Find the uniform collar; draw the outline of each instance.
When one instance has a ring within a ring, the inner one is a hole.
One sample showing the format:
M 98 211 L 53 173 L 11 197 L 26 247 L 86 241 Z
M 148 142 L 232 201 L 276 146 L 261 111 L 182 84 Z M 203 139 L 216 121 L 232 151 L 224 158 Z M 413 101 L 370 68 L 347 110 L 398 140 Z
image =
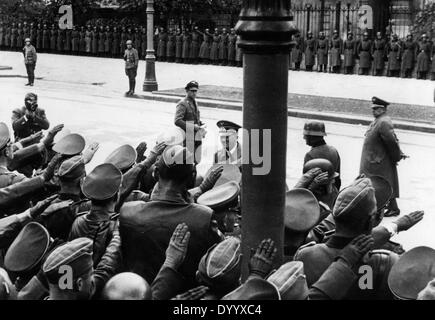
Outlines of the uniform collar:
M 332 235 L 326 243 L 326 246 L 330 248 L 338 249 L 342 249 L 349 244 L 352 239 L 348 238 L 341 237 L 336 235 Z
M 191 202 L 190 196 L 189 196 L 187 191 L 183 192 L 174 189 L 162 188 L 160 184 L 158 183 L 157 183 L 152 192 L 150 198 L 151 201 L 161 201 L 177 203 L 187 204 Z

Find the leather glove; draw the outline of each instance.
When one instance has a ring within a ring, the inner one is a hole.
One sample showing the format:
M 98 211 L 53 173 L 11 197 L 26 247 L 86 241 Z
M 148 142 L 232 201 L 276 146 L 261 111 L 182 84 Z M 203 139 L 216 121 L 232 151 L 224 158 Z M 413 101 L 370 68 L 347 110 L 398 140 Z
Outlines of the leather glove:
M 204 286 L 200 286 L 189 290 L 188 291 L 173 298 L 170 300 L 198 300 L 202 298 L 207 292 L 209 289 L 208 287 Z
M 136 148 L 137 156 L 136 163 L 139 163 L 146 159 L 144 154 L 147 149 L 147 143 L 145 142 L 141 142 Z
M 363 234 L 353 239 L 340 253 L 341 254 L 337 257 L 343 259 L 347 263 L 350 268 L 354 269 L 359 266 L 361 260 L 367 252 L 369 252 L 374 243 L 374 240 L 372 236 Z
M 424 211 L 417 211 L 410 213 L 402 217 L 401 217 L 392 223 L 398 224 L 397 225 L 397 230 L 398 232 L 405 231 L 409 229 L 422 220 L 424 215 Z
M 218 166 L 213 169 L 210 172 L 204 180 L 200 185 L 199 187 L 204 194 L 207 191 L 212 189 L 221 175 L 223 171 L 224 167 L 222 166 Z
M 36 205 L 29 209 L 30 215 L 33 219 L 37 218 L 40 215 L 49 207 L 51 203 L 57 196 L 58 195 L 53 195 L 43 200 L 38 202 Z
M 168 246 L 166 250 L 166 257 L 165 261 L 163 265 L 171 268 L 177 270 L 184 260 L 185 259 L 190 238 L 190 233 L 188 230 L 188 226 L 184 223 L 177 225 L 177 226 L 173 233 Z
M 42 141 L 46 148 L 48 148 L 52 146 L 54 139 L 54 138 L 58 132 L 59 132 L 64 128 L 64 124 L 60 124 L 52 128 L 48 133 L 44 140 Z
M 322 173 L 322 170 L 319 168 L 314 168 L 303 174 L 303 175 L 298 182 L 294 187 L 295 188 L 308 188 L 308 187 L 316 176 Z
M 312 191 L 317 189 L 320 186 L 328 184 L 329 178 L 328 172 L 322 172 L 313 179 L 308 188 L 309 189 Z
M 56 166 L 59 164 L 60 160 L 62 157 L 62 155 L 58 154 L 56 154 L 51 160 L 48 165 L 44 172 L 43 171 L 42 176 L 45 182 L 47 182 L 53 178 Z
M 262 278 L 263 279 L 271 272 L 273 265 L 273 261 L 277 252 L 274 242 L 270 239 L 265 239 L 260 243 L 255 252 L 251 258 L 249 264 L 250 275 L 254 275 Z

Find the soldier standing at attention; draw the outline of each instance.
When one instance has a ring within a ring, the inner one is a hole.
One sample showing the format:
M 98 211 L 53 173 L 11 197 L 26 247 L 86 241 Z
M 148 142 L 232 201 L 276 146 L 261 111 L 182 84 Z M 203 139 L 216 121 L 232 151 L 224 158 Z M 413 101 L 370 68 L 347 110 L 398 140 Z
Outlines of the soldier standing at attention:
M 327 72 L 328 58 L 328 41 L 325 37 L 325 33 L 323 31 L 319 33 L 319 38 L 316 43 L 317 61 L 317 66 L 318 64 L 317 71 L 320 72 Z
M 176 32 L 176 36 L 175 37 L 176 41 L 175 60 L 176 63 L 181 63 L 182 61 L 182 56 L 183 40 L 183 36 L 180 29 L 178 28 Z
M 200 45 L 199 43 L 201 36 L 199 32 L 198 33 L 198 28 L 199 27 L 195 26 L 192 32 L 191 37 L 191 41 L 190 54 L 190 62 L 193 64 L 197 64 L 198 62 L 198 58 Z
M 234 28 L 232 28 L 228 37 L 228 61 L 230 66 L 235 66 L 236 50 L 236 46 L 237 36 Z
M 334 30 L 332 39 L 331 40 L 329 45 L 330 59 L 330 64 L 332 73 L 338 73 L 340 72 L 341 64 L 341 55 L 343 48 L 343 43 L 339 36 L 338 31 Z
M 135 78 L 136 78 L 139 61 L 139 57 L 137 51 L 133 46 L 132 40 L 128 40 L 126 43 L 127 49 L 126 49 L 124 54 L 125 66 L 125 72 L 129 79 L 129 86 L 130 84 L 129 91 L 125 93 L 128 97 L 134 94 L 136 81 Z
M 373 75 L 376 76 L 382 76 L 384 69 L 385 64 L 386 48 L 387 45 L 385 39 L 382 38 L 382 33 L 378 32 L 372 48 L 373 62 Z
M 363 39 L 358 43 L 357 50 L 357 54 L 359 58 L 359 75 L 368 75 L 370 70 L 371 66 L 372 55 L 371 55 L 373 43 L 372 42 L 369 38 L 369 36 L 368 32 L 364 32 L 363 37 Z
M 112 41 L 112 46 L 111 51 L 112 57 L 117 58 L 119 58 L 120 52 L 120 35 L 117 28 L 115 27 L 114 26 L 112 36 L 113 34 Z
M 344 43 L 344 70 L 345 74 L 353 74 L 353 70 L 355 65 L 356 47 L 356 44 L 354 39 L 353 38 L 353 34 L 349 31 L 347 38 L 347 39 Z
M 388 57 L 387 77 L 398 77 L 400 76 L 401 60 L 401 55 L 402 49 L 398 39 L 398 36 L 394 33 L 393 38 L 387 47 Z
M 299 71 L 302 60 L 303 41 L 301 37 L 299 30 L 294 36 L 293 41 L 293 47 L 291 51 L 291 62 L 294 63 L 294 69 L 295 71 Z
M 411 78 L 414 65 L 416 58 L 416 44 L 413 39 L 413 36 L 410 34 L 408 34 L 406 40 L 403 44 L 403 53 L 401 67 L 402 78 Z
M 34 71 L 36 67 L 37 57 L 36 49 L 32 44 L 31 46 L 31 42 L 30 38 L 26 38 L 25 41 L 25 45 L 23 49 L 24 61 L 25 64 L 28 77 L 28 82 L 25 86 L 33 86 L 34 84 Z
M 315 63 L 315 46 L 316 42 L 311 31 L 309 31 L 307 35 L 307 39 L 305 41 L 304 45 L 305 61 L 305 65 L 306 71 L 312 71 Z
M 401 151 L 398 139 L 395 133 L 392 121 L 386 114 L 389 103 L 374 96 L 372 100 L 373 105 L 372 108 L 375 119 L 371 124 L 366 132 L 362 152 L 360 168 L 360 173 L 364 174 L 368 177 L 376 175 L 382 177 L 387 180 L 393 189 L 393 195 L 389 203 L 385 212 L 385 217 L 396 216 L 400 213 L 396 200 L 399 196 L 399 184 L 397 170 L 397 162 L 408 157 Z
M 104 42 L 104 52 L 106 57 L 110 57 L 111 48 L 112 44 L 112 34 L 109 26 L 106 26 Z
M 50 46 L 50 32 L 47 28 L 47 25 L 44 24 L 42 34 L 42 52 L 49 52 Z
M 417 67 L 417 79 L 425 79 L 427 78 L 427 74 L 430 68 L 430 61 L 431 45 L 426 34 L 422 34 L 422 40 L 418 45 Z
M 183 43 L 182 50 L 182 59 L 183 63 L 189 63 L 190 57 L 190 46 L 191 38 L 188 30 L 186 28 L 183 33 L 183 37 L 182 39 Z

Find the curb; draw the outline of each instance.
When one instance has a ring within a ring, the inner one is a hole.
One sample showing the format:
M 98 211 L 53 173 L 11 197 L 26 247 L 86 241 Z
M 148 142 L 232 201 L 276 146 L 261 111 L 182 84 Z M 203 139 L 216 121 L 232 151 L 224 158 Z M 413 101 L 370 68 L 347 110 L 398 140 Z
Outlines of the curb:
M 7 70 L 12 70 L 13 68 L 9 66 L 0 66 L 0 71 Z
M 373 120 L 372 118 L 361 116 L 357 116 L 335 113 L 330 113 L 297 109 L 291 108 L 289 105 L 288 112 L 288 116 L 297 118 L 312 119 L 358 125 L 369 125 Z M 402 121 L 394 121 L 394 126 L 396 129 L 426 133 L 435 133 L 435 125 Z M 202 107 L 213 108 L 242 111 L 242 102 L 230 102 L 206 99 L 197 99 Z M 157 101 L 161 102 L 176 103 L 184 97 L 172 94 L 168 95 L 154 92 L 149 94 L 136 94 L 133 98 Z

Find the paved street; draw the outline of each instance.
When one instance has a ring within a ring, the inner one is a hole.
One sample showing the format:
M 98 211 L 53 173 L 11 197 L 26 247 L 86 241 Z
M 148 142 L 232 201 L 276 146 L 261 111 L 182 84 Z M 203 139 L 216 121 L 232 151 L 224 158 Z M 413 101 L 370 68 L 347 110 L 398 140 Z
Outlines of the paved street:
M 39 105 L 45 109 L 52 125 L 63 123 L 74 132 L 82 133 L 88 142 L 99 141 L 100 149 L 88 167 L 88 171 L 103 161 L 106 156 L 117 146 L 128 143 L 135 146 L 141 141 L 147 141 L 149 146 L 153 144 L 158 134 L 172 126 L 175 105 L 171 104 L 124 98 L 121 93 L 126 80 L 121 60 L 112 65 L 100 62 L 103 59 L 89 58 L 85 69 L 79 67 L 84 58 L 42 55 L 37 69 L 44 75 L 44 80 L 38 81 L 32 91 L 39 93 Z M 435 155 L 435 135 L 416 133 L 405 131 L 397 131 L 403 150 L 412 157 L 399 165 L 401 192 L 400 206 L 404 213 L 419 209 L 426 210 L 426 215 L 424 221 L 409 232 L 399 235 L 395 240 L 403 243 L 406 249 L 419 245 L 435 246 L 435 198 L 432 194 L 435 189 L 435 172 L 433 162 Z M 360 155 L 365 127 L 333 123 L 326 123 L 328 135 L 327 141 L 338 148 L 342 158 L 342 178 L 344 186 L 358 175 Z M 301 173 L 303 156 L 308 149 L 302 138 L 303 119 L 289 118 L 288 139 L 287 184 L 292 187 Z M 201 112 L 202 118 L 208 125 L 208 134 L 205 140 L 204 161 L 201 165 L 200 172 L 204 172 L 210 164 L 213 153 L 218 144 L 216 121 L 223 119 L 229 119 L 242 123 L 242 112 L 235 111 L 203 108 Z M 25 80 L 18 78 L 0 78 L 0 120 L 10 124 L 11 110 L 16 107 L 22 106 L 25 93 L 29 91 L 29 87 L 24 87 Z M 180 70 L 169 74 L 164 72 L 168 64 L 157 64 L 158 80 L 173 78 L 161 82 L 167 87 L 184 85 L 186 81 L 195 78 L 204 83 L 224 84 L 221 76 L 227 68 L 209 67 L 209 72 L 194 75 L 194 71 L 185 72 L 190 66 L 180 66 Z M 241 80 L 241 69 L 230 69 L 238 75 L 235 81 L 225 85 L 232 85 Z M 105 82 L 107 85 L 92 85 L 93 82 Z M 143 79 L 143 63 L 138 79 Z M 59 67 L 54 62 L 63 60 L 63 65 Z M 53 62 L 52 67 L 48 68 L 49 61 Z M 113 74 L 119 69 L 119 77 Z M 117 80 L 121 88 L 116 88 Z M 43 71 L 46 63 L 47 69 Z
M 302 72 L 293 72 L 289 73 L 289 93 L 367 100 L 374 96 L 379 96 L 390 102 L 417 105 L 434 106 L 434 92 L 435 82 L 412 79 L 403 79 L 380 77 Z M 56 81 L 81 84 L 95 84 L 106 88 L 106 93 L 122 94 L 127 90 L 128 82 L 124 72 L 124 61 L 120 59 L 112 59 L 92 57 L 83 57 L 48 54 L 39 54 L 36 72 L 36 77 L 41 77 L 46 81 Z M 212 66 L 179 64 L 156 62 L 156 72 L 160 90 L 179 88 L 184 86 L 187 79 L 196 79 L 201 85 L 215 85 L 241 88 L 243 83 L 243 73 L 241 68 Z M 13 75 L 26 75 L 21 53 L 0 51 L 0 64 L 12 66 L 14 70 L 0 71 L 0 76 L 8 74 Z M 145 61 L 140 61 L 137 78 L 138 82 L 137 92 L 145 76 Z

